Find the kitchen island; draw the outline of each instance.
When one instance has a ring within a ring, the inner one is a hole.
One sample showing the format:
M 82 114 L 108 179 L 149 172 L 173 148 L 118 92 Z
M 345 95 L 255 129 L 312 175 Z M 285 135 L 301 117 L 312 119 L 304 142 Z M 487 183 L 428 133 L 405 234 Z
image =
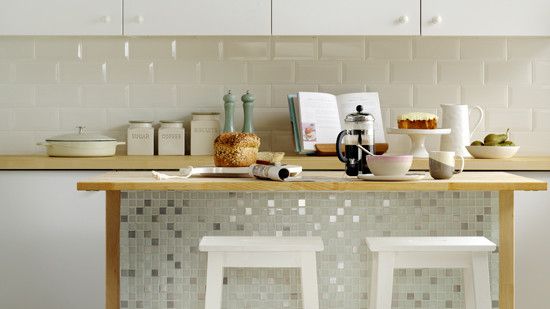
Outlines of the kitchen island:
M 183 180 L 156 181 L 149 172 L 112 172 L 77 183 L 78 190 L 106 190 L 106 308 L 199 308 L 203 305 L 206 267 L 206 256 L 197 250 L 198 242 L 204 235 L 322 236 L 326 249 L 318 254 L 319 291 L 321 308 L 364 308 L 368 302 L 369 255 L 364 244 L 364 236 L 484 236 L 499 245 L 490 258 L 493 307 L 514 308 L 514 191 L 547 190 L 545 182 L 501 172 L 465 172 L 448 180 L 438 181 L 429 179 L 416 182 L 368 182 L 346 177 L 342 172 L 303 172 L 305 182 L 275 182 L 244 178 L 194 178 Z M 224 303 L 228 308 L 263 307 L 300 308 L 299 275 L 295 270 L 249 270 L 227 269 L 224 281 Z M 395 307 L 463 308 L 463 293 L 461 272 L 457 270 L 402 270 L 395 273 Z

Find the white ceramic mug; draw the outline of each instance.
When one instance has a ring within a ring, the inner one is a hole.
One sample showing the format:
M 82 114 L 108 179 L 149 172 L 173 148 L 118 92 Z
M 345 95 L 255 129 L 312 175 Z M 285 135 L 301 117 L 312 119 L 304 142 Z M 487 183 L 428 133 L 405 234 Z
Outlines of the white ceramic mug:
M 461 173 L 464 168 L 464 158 L 460 155 L 456 155 L 455 152 L 449 151 L 433 151 L 429 153 L 429 167 L 430 175 L 435 179 L 449 179 L 455 174 Z M 457 156 L 461 161 L 461 165 L 459 169 L 455 169 L 455 159 Z

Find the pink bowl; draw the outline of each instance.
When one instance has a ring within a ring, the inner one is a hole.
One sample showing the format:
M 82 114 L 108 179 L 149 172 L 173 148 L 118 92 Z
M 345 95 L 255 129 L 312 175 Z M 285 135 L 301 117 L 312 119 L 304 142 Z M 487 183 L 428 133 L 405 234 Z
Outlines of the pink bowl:
M 402 176 L 406 174 L 409 170 L 412 164 L 413 160 L 413 155 L 382 155 L 380 156 L 367 156 L 366 158 L 367 164 L 370 170 L 374 175 L 379 176 Z

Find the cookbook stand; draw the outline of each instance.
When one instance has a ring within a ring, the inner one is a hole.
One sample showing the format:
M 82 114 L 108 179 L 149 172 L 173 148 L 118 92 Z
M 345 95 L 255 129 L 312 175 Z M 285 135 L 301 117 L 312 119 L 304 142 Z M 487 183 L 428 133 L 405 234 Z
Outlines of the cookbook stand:
M 426 137 L 430 135 L 443 135 L 450 134 L 451 130 L 450 128 L 442 129 L 406 129 L 388 128 L 386 132 L 389 134 L 404 134 L 408 135 L 411 141 L 411 147 L 408 154 L 412 155 L 415 157 L 425 158 L 430 157 L 426 149 L 425 144 Z

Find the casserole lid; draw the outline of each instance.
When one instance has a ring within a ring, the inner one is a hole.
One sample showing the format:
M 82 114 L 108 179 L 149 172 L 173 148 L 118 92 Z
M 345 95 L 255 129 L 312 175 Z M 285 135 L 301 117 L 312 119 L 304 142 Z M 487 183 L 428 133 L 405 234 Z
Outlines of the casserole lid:
M 85 133 L 85 127 L 79 126 L 79 132 L 77 133 L 65 134 L 56 136 L 46 139 L 47 142 L 91 142 L 116 141 L 116 139 L 104 135 L 98 134 L 91 134 Z

